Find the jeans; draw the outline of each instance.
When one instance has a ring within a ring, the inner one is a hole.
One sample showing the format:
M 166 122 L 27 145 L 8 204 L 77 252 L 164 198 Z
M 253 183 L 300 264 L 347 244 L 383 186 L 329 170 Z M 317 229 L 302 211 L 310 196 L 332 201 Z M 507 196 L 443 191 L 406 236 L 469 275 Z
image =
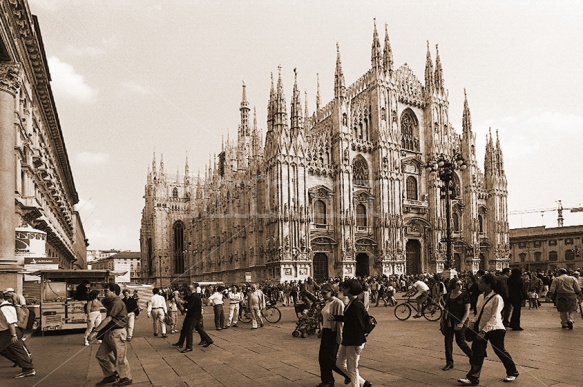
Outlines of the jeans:
M 521 312 L 522 304 L 522 300 L 512 300 L 510 302 L 512 306 L 512 311 L 509 324 L 508 326 L 512 328 L 519 328 L 521 324 L 520 325 Z
M 348 346 L 340 345 L 340 347 L 336 364 L 351 380 L 350 387 L 358 387 L 363 385 L 366 381 L 359 374 L 358 364 L 359 362 L 360 356 L 365 345 L 364 343 L 359 346 Z
M 230 303 L 229 306 L 229 314 L 227 326 L 236 325 L 238 322 L 239 313 L 240 307 L 240 303 Z
M 152 309 L 151 314 L 153 325 L 154 334 L 158 334 L 159 330 L 158 331 L 158 326 L 162 327 L 161 328 L 162 335 L 166 335 L 166 326 L 163 320 L 164 320 L 165 314 L 163 309 Z
M 221 305 L 215 305 L 213 306 L 215 321 L 215 325 L 216 329 L 223 328 L 224 324 L 225 317 L 224 316 L 224 311 L 223 304 L 219 304 Z
M 99 311 L 93 311 L 95 312 L 91 312 L 88 314 L 87 323 L 87 328 L 84 334 L 84 337 L 86 341 L 93 328 L 98 326 L 101 323 L 102 319 L 101 312 Z
M 334 377 L 332 371 L 334 371 L 346 378 L 347 376 L 336 364 L 337 356 L 339 345 L 336 340 L 337 333 L 328 328 L 323 328 L 322 331 L 321 342 L 319 352 L 319 361 L 321 377 L 321 382 L 328 384 L 334 384 Z
M 126 340 L 127 334 L 126 329 L 112 329 L 105 334 L 97 352 L 96 357 L 101 367 L 104 376 L 108 377 L 115 374 L 116 370 L 120 378 L 126 378 L 131 379 L 131 373 L 129 364 L 126 356 L 127 352 Z M 113 354 L 112 358 L 109 354 Z
M 133 333 L 135 324 L 135 319 L 136 317 L 134 312 L 130 312 L 129 314 L 128 312 L 128 321 L 126 329 L 127 329 L 127 338 L 131 339 L 133 337 Z
M 478 382 L 486 353 L 487 344 L 489 340 L 494 351 L 505 367 L 507 376 L 517 376 L 518 374 L 516 366 L 509 353 L 505 350 L 504 341 L 506 330 L 502 329 L 498 329 L 486 333 L 486 334 L 483 340 L 478 337 L 472 342 L 472 350 L 473 356 L 471 360 L 471 369 L 467 374 L 467 378 L 472 381 Z
M 472 357 L 472 351 L 468 345 L 465 339 L 465 332 L 467 328 L 465 325 L 462 329 L 457 331 L 452 327 L 446 327 L 445 329 L 444 344 L 445 348 L 446 364 L 450 365 L 454 365 L 453 354 L 453 346 L 454 336 L 457 345 L 466 355 L 471 361 Z

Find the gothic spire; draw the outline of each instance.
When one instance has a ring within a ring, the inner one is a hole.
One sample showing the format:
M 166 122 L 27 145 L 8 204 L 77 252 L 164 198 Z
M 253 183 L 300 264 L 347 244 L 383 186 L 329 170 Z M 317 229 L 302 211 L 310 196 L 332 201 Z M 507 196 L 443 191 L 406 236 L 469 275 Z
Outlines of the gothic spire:
M 305 108 L 304 117 L 306 120 L 309 116 L 308 101 L 308 94 L 306 89 L 304 93 L 305 97 Z
M 318 111 L 320 107 L 320 101 L 321 103 L 320 94 L 320 86 L 319 77 L 319 73 L 317 73 L 317 85 L 316 102 L 316 111 Z
M 297 70 L 298 69 L 294 68 L 294 82 L 292 99 L 291 106 L 291 127 L 292 133 L 297 134 L 297 132 L 303 128 L 303 121 L 301 105 L 300 97 L 300 93 L 297 84 Z
M 280 64 L 278 67 L 278 78 L 277 85 L 276 94 L 275 125 L 284 125 L 286 120 L 287 110 L 281 74 L 281 70 L 282 68 Z
M 384 70 L 390 74 L 392 73 L 393 69 L 393 56 L 389 38 L 388 29 L 388 24 L 385 24 L 385 43 L 383 55 L 383 64 Z
M 503 173 L 504 173 L 504 164 L 502 150 L 500 144 L 498 129 L 496 129 L 496 154 L 497 160 L 498 172 Z
M 188 150 L 186 153 L 185 170 L 185 178 L 189 176 L 190 172 L 189 174 L 189 167 L 188 154 Z
M 152 168 L 152 174 L 155 175 L 156 175 L 157 171 L 156 160 L 156 156 L 155 149 L 153 153 Z
M 464 89 L 464 106 L 463 111 L 462 126 L 463 132 L 464 134 L 469 133 L 471 133 L 472 129 L 471 119 L 471 115 L 468 102 L 467 97 L 466 89 Z
M 425 75 L 425 88 L 428 93 L 431 94 L 433 90 L 434 86 L 433 73 L 434 73 L 429 44 L 429 41 L 427 41 L 427 52 L 426 56 Z
M 342 69 L 340 53 L 339 45 L 337 42 L 337 57 L 335 75 L 335 87 L 334 91 L 335 98 L 339 98 L 344 96 L 345 92 L 345 82 L 343 73 Z
M 273 72 L 271 72 L 271 81 L 270 96 L 268 104 L 268 115 L 267 119 L 268 131 L 272 130 L 273 125 L 274 121 L 274 117 L 275 111 L 274 106 L 275 102 L 275 94 L 274 83 Z
M 436 58 L 435 79 L 435 88 L 443 93 L 444 89 L 444 84 L 442 67 L 441 63 L 438 49 L 438 45 L 436 43 Z
M 160 170 L 160 174 L 161 176 L 164 175 L 164 165 L 163 154 L 161 153 Z
M 376 25 L 376 17 L 374 20 L 373 18 L 374 24 L 373 39 L 371 51 L 371 64 L 373 69 L 382 67 L 382 52 Z
M 246 86 L 243 80 L 242 89 L 242 99 L 240 107 L 241 119 L 239 136 L 250 136 L 249 123 L 249 104 L 247 100 Z

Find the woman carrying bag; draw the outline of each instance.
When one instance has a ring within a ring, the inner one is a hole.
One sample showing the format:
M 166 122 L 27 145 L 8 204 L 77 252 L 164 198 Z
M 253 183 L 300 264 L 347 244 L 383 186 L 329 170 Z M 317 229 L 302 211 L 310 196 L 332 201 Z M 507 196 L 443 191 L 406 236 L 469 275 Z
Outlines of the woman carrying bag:
M 453 358 L 453 343 L 454 337 L 458 346 L 468 357 L 471 361 L 472 355 L 472 351 L 465 340 L 466 322 L 470 313 L 471 300 L 467 292 L 463 291 L 463 282 L 456 278 L 450 281 L 449 291 L 445 297 L 445 312 L 441 322 L 441 329 L 444 336 L 444 344 L 445 348 L 446 364 L 442 369 L 446 371 L 453 368 L 454 363 Z

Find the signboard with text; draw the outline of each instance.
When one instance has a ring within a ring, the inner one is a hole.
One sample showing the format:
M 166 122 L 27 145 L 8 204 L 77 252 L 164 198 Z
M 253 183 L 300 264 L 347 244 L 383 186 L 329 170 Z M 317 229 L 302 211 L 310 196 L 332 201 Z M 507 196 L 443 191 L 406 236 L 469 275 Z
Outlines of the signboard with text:
M 40 270 L 54 270 L 59 268 L 59 259 L 54 257 L 25 257 L 24 260 L 24 269 L 28 272 L 34 272 Z M 40 277 L 27 274 L 24 274 L 24 281 L 40 281 Z

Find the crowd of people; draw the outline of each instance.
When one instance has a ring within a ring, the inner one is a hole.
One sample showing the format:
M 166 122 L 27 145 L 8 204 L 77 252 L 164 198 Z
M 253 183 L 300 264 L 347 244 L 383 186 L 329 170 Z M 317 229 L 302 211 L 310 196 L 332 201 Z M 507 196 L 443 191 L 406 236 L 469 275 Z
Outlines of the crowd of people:
M 395 294 L 405 292 L 416 299 L 420 315 L 421 307 L 427 300 L 443 307 L 440 329 L 444 337 L 445 371 L 453 368 L 453 341 L 469 359 L 470 368 L 465 378 L 457 380 L 464 385 L 478 385 L 488 341 L 506 369 L 505 382 L 512 382 L 519 376 L 516 366 L 505 346 L 506 329 L 522 331 L 521 312 L 522 307 L 537 308 L 542 301 L 553 302 L 560 314 L 561 327 L 567 330 L 574 329 L 575 314 L 582 300 L 583 279 L 578 271 L 559 269 L 549 272 L 522 272 L 518 267 L 493 274 L 481 270 L 476 273 L 460 273 L 452 278 L 441 278 L 439 274 L 375 276 L 362 278 L 330 278 L 318 283 L 312 280 L 272 283 L 201 287 L 195 283 L 179 288 L 154 288 L 147 302 L 146 313 L 152 321 L 153 335 L 165 338 L 174 333 L 180 333 L 179 338 L 173 345 L 185 353 L 193 351 L 195 331 L 200 335 L 200 346 L 207 347 L 214 343 L 203 324 L 204 305 L 212 306 L 216 331 L 237 327 L 241 309 L 245 308 L 252 319 L 252 329 L 263 327 L 262 312 L 268 303 L 280 303 L 284 306 L 319 303 L 321 315 L 320 349 L 318 357 L 322 382 L 317 387 L 334 386 L 334 372 L 344 378 L 344 383 L 353 386 L 372 386 L 371 382 L 361 377 L 358 364 L 367 339 L 365 328 L 371 307 L 396 305 Z M 96 356 L 105 377 L 97 385 L 125 386 L 132 383 L 131 372 L 126 353 L 126 343 L 132 340 L 135 321 L 141 312 L 137 290 L 132 295 L 127 289 L 122 292 L 118 284 L 104 284 L 104 298 L 98 299 L 99 292 L 84 284 L 78 286 L 86 302 L 87 329 L 84 335 L 84 345 L 97 341 L 100 345 Z M 0 354 L 23 369 L 17 378 L 36 375 L 30 353 L 26 347 L 22 330 L 16 324 L 16 310 L 24 301 L 10 288 L 0 294 Z M 106 317 L 102 320 L 100 311 L 103 307 L 107 310 Z M 178 326 L 179 313 L 184 315 L 182 326 Z

